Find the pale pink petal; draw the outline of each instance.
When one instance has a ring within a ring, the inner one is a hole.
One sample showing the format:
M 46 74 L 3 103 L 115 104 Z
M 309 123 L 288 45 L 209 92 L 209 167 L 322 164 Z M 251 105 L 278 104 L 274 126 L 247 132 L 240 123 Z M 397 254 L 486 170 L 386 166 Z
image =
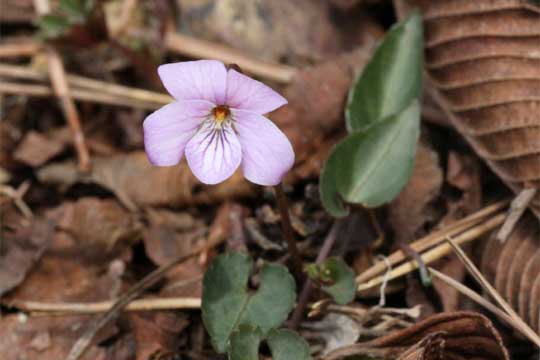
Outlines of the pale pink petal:
M 163 107 L 149 115 L 143 122 L 145 151 L 150 161 L 153 165 L 164 166 L 171 166 L 177 164 L 181 159 L 186 145 L 189 140 L 195 133 L 197 128 L 210 113 L 213 104 L 207 101 L 200 101 L 186 101 L 174 102 Z
M 265 114 L 287 104 L 287 100 L 275 91 L 266 85 L 234 70 L 230 69 L 227 75 L 227 89 L 226 104 L 232 108 L 243 110 L 251 111 L 258 114 Z
M 222 129 L 218 130 L 214 128 L 214 121 L 207 121 L 188 143 L 185 151 L 188 164 L 195 176 L 203 183 L 211 185 L 219 183 L 227 179 L 233 174 L 240 164 L 242 155 L 241 151 L 241 147 L 237 137 L 230 125 L 224 125 Z
M 252 182 L 261 185 L 269 186 L 279 184 L 283 178 L 293 165 L 295 156 L 292 146 L 289 140 L 273 122 L 261 115 L 246 111 L 238 110 L 234 110 L 233 115 L 235 122 L 235 126 L 242 148 L 242 168 L 245 177 Z
M 226 93 L 227 72 L 223 63 L 213 60 L 201 60 L 197 61 L 190 61 L 165 64 L 158 67 L 158 73 L 167 91 L 177 100 L 206 100 L 218 105 L 224 104 Z

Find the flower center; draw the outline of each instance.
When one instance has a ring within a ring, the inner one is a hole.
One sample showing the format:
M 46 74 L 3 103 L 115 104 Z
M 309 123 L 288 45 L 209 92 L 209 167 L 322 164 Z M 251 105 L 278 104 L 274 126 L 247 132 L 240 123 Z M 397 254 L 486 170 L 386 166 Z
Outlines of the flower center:
M 221 125 L 225 120 L 229 118 L 230 114 L 230 110 L 228 106 L 224 105 L 218 105 L 212 109 L 212 114 L 217 125 Z

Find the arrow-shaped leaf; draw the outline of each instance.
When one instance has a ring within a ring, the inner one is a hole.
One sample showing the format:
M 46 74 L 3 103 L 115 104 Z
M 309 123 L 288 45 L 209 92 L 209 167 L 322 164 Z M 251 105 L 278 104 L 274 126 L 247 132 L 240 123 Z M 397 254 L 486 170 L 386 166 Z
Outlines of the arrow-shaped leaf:
M 361 131 L 389 116 L 401 111 L 410 104 L 412 100 L 419 97 L 421 93 L 423 53 L 423 41 L 422 20 L 419 12 L 414 12 L 407 19 L 391 28 L 387 33 L 382 42 L 350 91 L 346 109 L 346 122 L 349 132 Z
M 420 115 L 418 102 L 415 100 L 406 110 L 375 125 L 363 132 L 353 133 L 336 146 L 333 156 L 337 157 L 335 178 L 338 192 L 348 203 L 359 203 L 368 208 L 377 207 L 392 200 L 406 184 L 413 169 L 417 142 L 419 135 L 419 125 Z

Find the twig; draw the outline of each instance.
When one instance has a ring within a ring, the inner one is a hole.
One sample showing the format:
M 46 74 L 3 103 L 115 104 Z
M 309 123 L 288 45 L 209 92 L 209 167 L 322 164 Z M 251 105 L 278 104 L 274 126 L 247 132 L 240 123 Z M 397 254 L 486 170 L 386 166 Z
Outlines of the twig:
M 26 39 L 27 40 L 17 39 L 16 42 L 13 38 L 8 41 L 2 42 L 0 45 L 0 58 L 10 58 L 24 56 L 32 56 L 41 50 L 42 50 L 42 46 L 38 43 L 34 41 Z
M 498 240 L 504 243 L 512 232 L 515 226 L 527 208 L 529 204 L 533 199 L 537 192 L 538 188 L 529 188 L 527 189 L 523 189 L 515 198 L 511 203 L 509 211 L 505 222 L 502 226 L 497 235 Z
M 283 235 L 287 243 L 288 252 L 291 255 L 292 267 L 293 272 L 297 280 L 300 280 L 302 275 L 302 260 L 296 244 L 291 223 L 289 208 L 286 196 L 283 190 L 283 183 L 274 186 L 277 204 L 280 212 Z
M 164 43 L 166 48 L 170 51 L 191 57 L 196 58 L 214 59 L 219 60 L 227 64 L 232 63 L 238 64 L 243 70 L 254 75 L 283 83 L 289 83 L 297 72 L 296 68 L 286 65 L 270 63 L 256 59 L 237 50 L 226 46 L 176 33 L 173 29 L 169 29 L 165 35 Z
M 87 174 L 90 170 L 90 157 L 82 129 L 78 112 L 74 102 L 70 95 L 69 86 L 67 82 L 64 66 L 61 57 L 52 45 L 46 45 L 45 50 L 48 61 L 48 72 L 54 94 L 60 100 L 62 108 L 72 135 L 74 146 L 77 154 L 79 169 Z M 49 0 L 35 0 L 33 1 L 36 12 L 40 16 L 47 15 L 51 10 Z
M 16 189 L 7 185 L 0 184 L 0 194 L 3 194 L 11 199 L 17 207 L 22 214 L 28 219 L 33 218 L 33 214 L 31 210 L 28 206 L 23 199 L 24 195 L 28 190 L 30 186 L 30 181 L 25 181 Z
M 471 241 L 492 230 L 503 223 L 505 218 L 504 214 L 500 214 L 468 230 L 454 239 L 460 244 Z M 452 250 L 450 244 L 441 244 L 430 250 L 425 252 L 421 255 L 423 260 L 427 265 L 437 260 L 450 253 Z M 389 276 L 389 281 L 405 275 L 418 268 L 418 265 L 415 260 L 414 262 L 408 261 L 392 270 Z M 358 283 L 358 291 L 363 291 L 379 285 L 384 281 L 384 277 L 378 276 L 363 283 Z M 414 248 L 414 244 L 410 245 Z
M 308 278 L 305 282 L 301 291 L 297 305 L 291 317 L 288 327 L 293 330 L 297 328 L 302 320 L 305 310 L 313 289 L 314 284 L 312 280 Z M 321 264 L 328 256 L 336 240 L 338 230 L 341 225 L 341 220 L 337 220 L 334 224 L 327 235 L 316 259 L 316 264 Z
M 111 97 L 108 93 L 91 90 L 72 89 L 71 94 L 74 99 L 81 101 L 85 101 L 119 106 L 123 106 L 143 109 L 148 110 L 154 110 L 162 106 L 162 105 L 154 103 L 147 103 L 134 100 L 129 98 Z M 39 85 L 15 83 L 0 81 L 0 94 L 7 94 L 22 95 L 42 97 L 46 97 L 53 96 L 54 94 L 51 88 L 45 85 Z
M 25 312 L 53 313 L 72 314 L 92 314 L 106 312 L 110 310 L 114 305 L 116 301 L 106 301 L 87 303 L 53 303 L 30 301 L 16 301 L 8 305 Z M 181 298 L 166 298 L 146 299 L 134 300 L 127 305 L 122 311 L 146 311 L 155 310 L 178 309 L 199 309 L 201 304 L 201 299 L 197 297 L 183 297 Z
M 152 103 L 148 109 L 154 109 L 167 104 L 173 101 L 172 97 L 166 94 L 114 84 L 102 81 L 68 73 L 66 76 L 68 84 L 72 87 L 72 94 L 76 92 L 75 88 L 83 88 L 89 90 L 94 90 L 101 94 L 105 93 L 116 98 L 126 99 L 128 101 L 140 101 L 143 105 Z M 25 79 L 30 80 L 43 81 L 47 79 L 46 75 L 38 70 L 25 66 L 20 66 L 8 64 L 0 64 L 0 77 Z
M 79 168 L 82 172 L 88 173 L 90 170 L 90 158 L 89 151 L 86 145 L 84 134 L 81 127 L 79 114 L 70 93 L 63 64 L 59 54 L 53 47 L 47 46 L 46 50 L 48 58 L 49 74 L 53 90 L 57 98 L 59 98 L 62 106 L 63 111 L 72 134 L 74 146 L 77 153 Z
M 192 249 L 188 254 L 180 256 L 166 264 L 163 265 L 149 274 L 132 287 L 119 299 L 115 303 L 107 312 L 101 315 L 77 341 L 70 350 L 66 360 L 77 360 L 89 346 L 91 341 L 97 332 L 106 324 L 117 316 L 119 312 L 144 291 L 160 279 L 167 272 L 175 266 L 191 258 L 208 249 L 216 246 L 224 240 L 225 236 L 225 232 L 221 231 L 210 232 L 209 242 Z
M 483 288 L 514 321 L 516 325 L 518 325 L 522 333 L 537 346 L 540 347 L 540 338 L 521 318 L 502 297 L 493 286 L 489 283 L 478 269 L 459 246 L 458 242 L 449 237 L 448 236 L 447 240 L 459 258 L 464 264 L 469 272 Z
M 447 235 L 454 236 L 464 231 L 469 228 L 478 224 L 485 218 L 500 210 L 508 204 L 508 201 L 500 201 L 485 208 L 443 228 L 430 234 L 427 236 L 414 242 L 411 246 L 416 252 L 421 252 L 444 241 Z M 361 274 L 356 279 L 357 283 L 362 283 L 386 271 L 387 267 L 385 263 L 380 261 Z M 389 256 L 388 259 L 389 263 L 393 266 L 406 259 L 402 251 L 397 251 Z

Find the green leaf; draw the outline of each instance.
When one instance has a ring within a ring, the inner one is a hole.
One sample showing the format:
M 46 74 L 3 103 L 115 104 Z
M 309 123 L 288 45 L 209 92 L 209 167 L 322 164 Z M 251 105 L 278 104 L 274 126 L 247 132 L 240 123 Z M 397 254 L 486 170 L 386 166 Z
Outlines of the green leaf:
M 334 155 L 338 160 L 334 175 L 338 192 L 346 202 L 359 203 L 368 208 L 381 206 L 395 198 L 408 181 L 414 165 L 417 141 L 419 136 L 420 111 L 418 103 L 415 99 L 412 104 L 405 110 L 384 120 L 365 131 L 351 134 L 335 147 Z
M 337 187 L 335 175 L 337 171 L 339 160 L 334 150 L 328 158 L 324 167 L 321 172 L 319 183 L 319 189 L 321 201 L 324 207 L 329 213 L 335 217 L 343 217 L 349 214 L 349 210 L 342 200 L 337 191 Z
M 202 314 L 204 324 L 211 337 L 214 348 L 220 353 L 225 352 L 233 331 L 243 324 L 259 328 L 263 337 L 270 330 L 280 325 L 286 319 L 296 300 L 296 291 L 294 279 L 284 266 L 275 264 L 264 264 L 260 274 L 260 287 L 252 296 L 248 291 L 247 286 L 252 265 L 252 261 L 249 256 L 238 252 L 231 252 L 215 258 L 204 277 L 203 283 Z
M 71 25 L 66 18 L 60 16 L 54 15 L 45 15 L 40 17 L 38 21 L 38 25 L 40 29 L 39 34 L 42 38 L 50 39 L 59 37 L 67 32 Z
M 252 261 L 250 257 L 244 254 L 236 252 L 232 252 L 216 257 L 204 276 L 203 285 L 202 310 L 202 316 L 205 326 L 211 337 L 213 345 L 218 352 L 222 353 L 226 351 L 227 342 L 238 321 L 239 316 L 243 310 L 249 298 L 246 288 L 252 266 Z
M 250 299 L 241 318 L 240 323 L 253 324 L 259 327 L 265 336 L 270 330 L 279 326 L 286 320 L 289 313 L 293 307 L 296 299 L 296 287 L 294 279 L 285 267 L 277 264 L 265 264 L 261 270 L 260 279 L 260 286 L 258 290 Z
M 409 105 L 413 99 L 418 98 L 421 92 L 423 53 L 423 41 L 422 20 L 419 12 L 413 12 L 407 19 L 391 28 L 356 82 L 350 90 L 345 114 L 347 127 L 350 132 L 363 130 L 389 116 L 397 113 Z
M 320 266 L 321 272 L 325 277 L 330 278 L 333 284 L 332 285 L 322 286 L 322 290 L 331 295 L 334 301 L 340 305 L 344 305 L 350 303 L 354 299 L 356 291 L 355 274 L 353 270 L 340 258 L 332 257 L 324 261 Z
M 268 336 L 267 341 L 271 351 L 273 360 L 307 360 L 311 359 L 309 346 L 306 341 L 294 332 L 286 329 L 282 329 L 278 330 L 272 330 Z
M 261 334 L 258 328 L 243 324 L 239 326 L 232 334 L 228 354 L 230 360 L 259 360 L 259 347 L 261 339 Z
M 73 24 L 80 24 L 84 22 L 86 18 L 91 12 L 93 8 L 93 1 L 83 0 L 60 0 L 59 5 L 59 11 L 64 14 L 69 21 Z

